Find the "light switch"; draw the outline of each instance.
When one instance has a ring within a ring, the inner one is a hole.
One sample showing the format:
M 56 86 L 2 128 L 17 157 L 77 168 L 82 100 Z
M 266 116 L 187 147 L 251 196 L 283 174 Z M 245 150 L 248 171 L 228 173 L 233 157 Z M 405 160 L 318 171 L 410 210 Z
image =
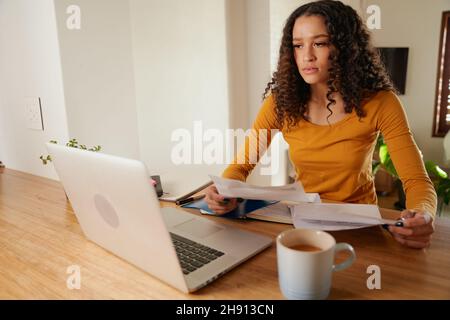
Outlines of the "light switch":
M 25 99 L 25 115 L 27 126 L 29 129 L 38 130 L 44 130 L 42 113 L 41 102 L 41 101 L 39 97 L 29 97 Z

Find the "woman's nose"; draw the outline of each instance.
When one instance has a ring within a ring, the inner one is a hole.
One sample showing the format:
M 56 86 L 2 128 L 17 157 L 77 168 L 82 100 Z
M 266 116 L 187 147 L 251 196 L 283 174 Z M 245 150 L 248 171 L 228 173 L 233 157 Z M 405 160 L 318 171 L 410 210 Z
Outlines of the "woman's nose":
M 314 61 L 315 57 L 313 53 L 311 48 L 306 48 L 304 52 L 303 60 L 306 62 Z

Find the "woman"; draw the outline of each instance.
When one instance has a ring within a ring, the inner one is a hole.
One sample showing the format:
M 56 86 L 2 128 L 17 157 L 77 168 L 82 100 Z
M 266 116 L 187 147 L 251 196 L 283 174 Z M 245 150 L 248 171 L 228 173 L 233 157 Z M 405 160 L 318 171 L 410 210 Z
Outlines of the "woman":
M 306 192 L 318 192 L 323 199 L 352 203 L 377 204 L 377 199 L 371 170 L 372 158 L 378 134 L 383 135 L 405 190 L 407 209 L 400 214 L 404 221 L 404 227 L 389 227 L 390 231 L 398 242 L 407 246 L 421 248 L 429 246 L 433 228 L 432 219 L 436 211 L 436 196 L 433 185 L 426 173 L 420 154 L 410 131 L 405 113 L 377 53 L 371 45 L 369 34 L 355 10 L 337 1 L 324 0 L 303 5 L 294 11 L 288 19 L 284 29 L 279 55 L 278 67 L 265 91 L 263 105 L 253 125 L 254 129 L 279 129 L 289 145 L 290 158 L 295 166 L 297 177 L 302 183 Z M 207 190 L 206 200 L 210 208 L 219 215 L 235 209 L 237 203 L 236 199 L 231 199 L 226 203 L 215 187 L 211 186 Z M 248 163 L 249 153 L 245 164 L 232 164 L 223 172 L 223 177 L 245 181 L 255 165 Z

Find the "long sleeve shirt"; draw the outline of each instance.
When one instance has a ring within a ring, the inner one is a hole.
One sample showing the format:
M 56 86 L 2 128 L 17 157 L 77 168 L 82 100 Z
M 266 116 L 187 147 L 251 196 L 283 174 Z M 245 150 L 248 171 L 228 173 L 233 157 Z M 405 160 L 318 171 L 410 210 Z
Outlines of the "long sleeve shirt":
M 265 100 L 253 125 L 254 132 L 263 129 L 275 129 L 280 130 L 289 146 L 289 156 L 295 168 L 296 176 L 302 183 L 306 192 L 318 192 L 323 199 L 352 203 L 377 204 L 377 199 L 372 168 L 372 158 L 378 135 L 380 131 L 385 140 L 392 160 L 403 185 L 406 196 L 406 205 L 408 209 L 418 209 L 426 211 L 434 216 L 436 212 L 436 195 L 433 184 L 427 174 L 418 148 L 411 133 L 406 115 L 398 97 L 392 91 L 380 91 L 363 105 L 366 115 L 360 119 L 354 110 L 343 119 L 330 125 L 318 125 L 302 119 L 293 127 L 288 130 L 286 125 L 280 126 L 275 114 L 275 101 L 271 95 Z M 245 181 L 256 164 L 248 160 L 253 156 L 251 152 L 261 153 L 257 148 L 250 151 L 248 136 L 239 156 L 246 159 L 244 163 L 236 163 L 229 165 L 223 173 L 223 177 Z M 272 138 L 270 133 L 267 138 L 267 147 Z

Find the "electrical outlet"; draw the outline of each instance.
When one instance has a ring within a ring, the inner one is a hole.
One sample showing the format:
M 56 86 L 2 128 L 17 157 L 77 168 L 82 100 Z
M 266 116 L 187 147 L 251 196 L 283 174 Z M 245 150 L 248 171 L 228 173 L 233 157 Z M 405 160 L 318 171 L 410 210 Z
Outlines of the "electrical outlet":
M 31 98 L 26 98 L 25 105 L 25 116 L 27 124 L 28 129 L 39 130 L 44 130 L 42 113 L 41 102 L 40 98 L 38 97 L 29 97 Z

